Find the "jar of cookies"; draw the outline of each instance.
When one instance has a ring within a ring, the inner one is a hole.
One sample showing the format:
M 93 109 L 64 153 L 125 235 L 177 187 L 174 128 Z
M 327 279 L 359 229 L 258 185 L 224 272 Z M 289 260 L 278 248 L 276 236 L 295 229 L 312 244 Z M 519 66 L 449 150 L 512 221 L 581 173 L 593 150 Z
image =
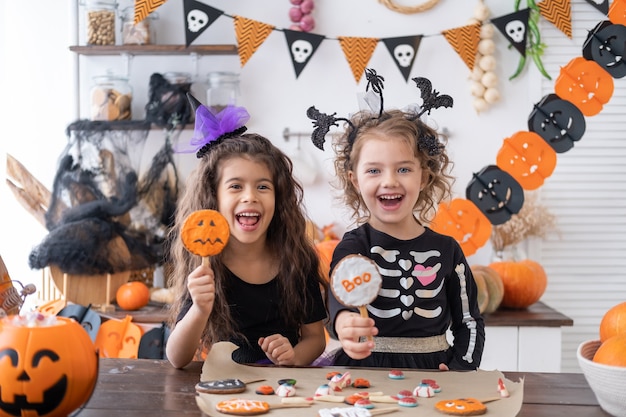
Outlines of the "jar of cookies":
M 115 45 L 116 41 L 116 14 L 117 4 L 116 0 L 84 0 L 84 4 L 86 11 L 86 30 L 87 34 L 86 45 Z
M 122 44 L 126 45 L 130 44 L 143 45 L 156 43 L 155 34 L 154 21 L 158 19 L 158 15 L 154 12 L 149 14 L 146 18 L 135 24 L 134 19 L 135 19 L 134 6 L 129 6 L 122 10 L 121 15 L 121 24 Z
M 93 78 L 93 86 L 91 90 L 91 120 L 104 121 L 131 120 L 132 90 L 127 78 L 109 73 L 105 75 L 97 76 Z

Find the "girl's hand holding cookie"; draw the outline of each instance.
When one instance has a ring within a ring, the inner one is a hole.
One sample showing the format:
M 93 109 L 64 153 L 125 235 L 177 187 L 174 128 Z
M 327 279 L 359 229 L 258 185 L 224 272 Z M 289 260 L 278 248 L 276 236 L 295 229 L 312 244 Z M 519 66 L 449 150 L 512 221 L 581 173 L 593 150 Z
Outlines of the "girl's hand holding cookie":
M 374 346 L 374 342 L 369 339 L 378 334 L 378 330 L 375 326 L 374 320 L 368 317 L 363 317 L 360 315 L 352 312 L 344 311 L 337 318 L 335 328 L 338 337 L 344 351 L 347 355 L 356 360 L 363 359 L 369 356 Z M 363 336 L 367 339 L 365 342 L 360 341 Z
M 193 302 L 192 308 L 197 308 L 204 314 L 209 315 L 212 311 L 215 298 L 215 284 L 213 271 L 209 266 L 202 264 L 189 274 L 187 284 L 188 289 Z
M 281 365 L 294 365 L 295 353 L 293 347 L 287 338 L 279 334 L 275 334 L 270 336 L 260 338 L 258 342 L 260 346 L 267 356 L 274 364 Z

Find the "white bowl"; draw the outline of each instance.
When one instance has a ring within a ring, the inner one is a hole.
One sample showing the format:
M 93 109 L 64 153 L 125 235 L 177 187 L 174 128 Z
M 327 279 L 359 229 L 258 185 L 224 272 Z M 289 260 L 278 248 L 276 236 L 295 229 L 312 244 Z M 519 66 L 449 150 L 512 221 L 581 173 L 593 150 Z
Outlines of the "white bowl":
M 588 383 L 593 391 L 600 406 L 606 412 L 615 417 L 626 417 L 626 367 L 622 367 L 612 366 L 596 363 L 592 361 L 594 355 L 601 343 L 599 340 L 590 340 L 580 344 L 577 351 L 578 362 Z

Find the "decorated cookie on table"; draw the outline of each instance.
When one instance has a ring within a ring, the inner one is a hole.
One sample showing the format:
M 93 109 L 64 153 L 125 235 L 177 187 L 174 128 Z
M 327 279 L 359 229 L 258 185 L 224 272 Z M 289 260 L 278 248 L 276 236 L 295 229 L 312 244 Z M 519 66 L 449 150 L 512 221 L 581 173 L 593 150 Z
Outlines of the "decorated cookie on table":
M 432 386 L 427 383 L 421 382 L 413 391 L 413 396 L 418 397 L 426 398 L 430 398 L 435 396 L 435 392 Z
M 351 385 L 351 375 L 349 371 L 347 371 L 342 374 L 337 374 L 332 377 L 328 384 L 333 391 L 340 391 L 347 387 Z
M 375 263 L 369 258 L 359 255 L 348 255 L 339 262 L 334 269 L 331 278 L 331 289 L 338 301 L 348 307 L 358 307 L 361 317 L 368 317 L 367 307 L 366 306 L 376 299 L 382 285 L 382 278 Z M 367 338 L 371 341 L 371 336 Z
M 435 409 L 439 412 L 450 415 L 467 416 L 480 415 L 487 413 L 487 408 L 485 404 L 477 399 L 473 398 L 459 398 L 457 399 L 445 400 L 437 402 L 435 405 Z
M 227 379 L 202 381 L 196 384 L 195 388 L 197 392 L 213 394 L 233 394 L 242 392 L 246 390 L 246 385 L 249 383 L 262 381 L 264 379 L 259 379 L 243 380 L 235 378 L 231 378 Z

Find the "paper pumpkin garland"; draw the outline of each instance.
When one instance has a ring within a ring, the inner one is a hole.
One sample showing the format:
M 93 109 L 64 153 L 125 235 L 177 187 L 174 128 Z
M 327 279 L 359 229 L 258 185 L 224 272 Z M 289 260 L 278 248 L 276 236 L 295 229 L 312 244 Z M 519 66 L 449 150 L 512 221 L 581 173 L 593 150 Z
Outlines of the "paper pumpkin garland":
M 599 23 L 589 34 L 583 48 L 583 57 L 588 60 L 593 60 L 614 78 L 623 78 L 626 74 L 626 64 L 623 59 L 626 52 L 626 48 L 625 44 L 626 40 L 626 19 L 622 19 L 622 24 L 618 24 L 610 21 L 604 21 Z
M 556 152 L 551 148 L 547 142 L 534 132 L 519 131 L 509 138 L 505 139 L 497 155 L 496 162 L 498 167 L 512 175 L 515 180 L 526 190 L 534 190 L 540 187 L 544 182 L 553 172 L 556 166 L 557 158 Z
M 573 147 L 575 142 L 581 139 L 585 131 L 586 123 L 582 112 L 572 103 L 562 99 L 555 94 L 548 94 L 535 106 L 529 117 L 528 124 L 529 130 L 538 134 L 558 153 L 563 153 L 569 150 Z
M 490 165 L 485 167 L 479 172 L 474 174 L 472 179 L 466 189 L 466 196 L 468 200 L 472 201 L 489 220 L 494 225 L 503 224 L 510 219 L 512 215 L 518 213 L 523 205 L 524 199 L 524 195 L 522 187 L 512 176 L 495 165 Z
M 593 116 L 599 113 L 613 95 L 614 85 L 613 79 L 609 73 L 604 70 L 600 65 L 593 61 L 588 60 L 582 57 L 577 57 L 569 62 L 566 66 L 562 67 L 559 76 L 555 82 L 555 91 L 558 96 L 574 104 L 586 116 Z
M 478 208 L 475 204 L 468 200 L 456 198 L 448 203 L 441 203 L 438 208 L 436 221 L 429 225 L 433 230 L 439 233 L 451 236 L 459 243 L 464 253 L 474 253 L 488 241 L 492 230 L 492 226 L 489 220 Z

